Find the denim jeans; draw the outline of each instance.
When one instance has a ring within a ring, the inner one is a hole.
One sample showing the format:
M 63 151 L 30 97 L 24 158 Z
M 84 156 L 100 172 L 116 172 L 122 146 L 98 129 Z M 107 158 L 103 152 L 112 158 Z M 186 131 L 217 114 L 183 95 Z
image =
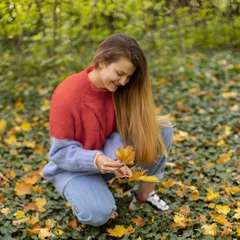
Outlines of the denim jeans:
M 100 174 L 87 175 L 79 176 L 72 179 L 66 186 L 63 193 L 66 199 L 72 206 L 75 214 L 78 219 L 81 223 L 90 225 L 95 226 L 99 226 L 105 224 L 109 219 L 114 211 L 117 209 L 114 198 L 111 192 L 108 187 L 106 179 L 113 176 L 107 176 L 108 174 L 103 175 L 99 173 Z M 163 179 L 163 172 L 166 165 L 167 159 L 166 157 L 162 157 L 159 161 L 148 166 L 144 165 L 140 167 L 148 170 L 147 175 L 155 175 L 159 179 Z M 173 134 L 173 130 L 172 126 L 170 127 L 161 129 L 161 133 L 163 137 L 166 147 L 169 152 L 171 146 Z

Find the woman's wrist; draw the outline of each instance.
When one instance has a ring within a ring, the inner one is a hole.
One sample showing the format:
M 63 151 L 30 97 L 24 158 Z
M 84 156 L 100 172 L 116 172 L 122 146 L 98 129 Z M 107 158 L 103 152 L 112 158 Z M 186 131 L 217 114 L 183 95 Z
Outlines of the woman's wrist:
M 103 154 L 101 152 L 97 152 L 94 158 L 94 165 L 96 169 L 100 169 L 99 168 L 97 164 L 97 158 L 101 155 Z

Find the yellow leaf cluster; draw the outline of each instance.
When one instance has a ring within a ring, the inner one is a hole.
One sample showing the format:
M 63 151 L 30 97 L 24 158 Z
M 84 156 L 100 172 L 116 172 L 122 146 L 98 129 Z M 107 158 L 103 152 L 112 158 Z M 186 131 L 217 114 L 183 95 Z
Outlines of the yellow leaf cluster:
M 122 145 L 121 147 L 119 147 L 117 152 L 115 152 L 115 155 L 119 160 L 124 162 L 125 164 L 130 165 L 134 165 L 135 155 L 134 149 L 133 146 L 127 146 L 125 149 Z

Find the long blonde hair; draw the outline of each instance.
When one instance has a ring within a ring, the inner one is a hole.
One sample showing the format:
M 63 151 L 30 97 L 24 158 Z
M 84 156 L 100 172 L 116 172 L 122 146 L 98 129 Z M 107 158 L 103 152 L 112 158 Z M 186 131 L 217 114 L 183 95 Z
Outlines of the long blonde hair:
M 118 130 L 126 145 L 132 144 L 134 147 L 138 165 L 145 164 L 150 164 L 158 160 L 161 155 L 167 155 L 167 151 L 159 128 L 164 126 L 164 122 L 167 121 L 167 117 L 160 118 L 160 121 L 156 119 L 155 112 L 155 106 L 152 94 L 151 84 L 149 74 L 147 63 L 145 56 L 137 42 L 131 37 L 124 34 L 115 34 L 103 41 L 98 48 L 93 61 L 94 68 L 98 68 L 101 61 L 107 64 L 118 61 L 122 56 L 132 62 L 136 69 L 129 82 L 126 86 L 118 88 L 116 92 L 113 93 L 113 98 L 116 114 L 117 124 Z

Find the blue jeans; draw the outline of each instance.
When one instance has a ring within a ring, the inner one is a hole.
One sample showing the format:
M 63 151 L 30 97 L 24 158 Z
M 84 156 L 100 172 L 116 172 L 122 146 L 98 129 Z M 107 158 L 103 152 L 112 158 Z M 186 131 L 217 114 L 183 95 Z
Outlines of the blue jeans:
M 99 226 L 105 224 L 109 219 L 114 211 L 117 209 L 114 198 L 112 194 L 107 185 L 106 179 L 108 174 L 103 175 L 99 173 L 99 174 L 88 175 L 80 176 L 76 177 L 69 182 L 64 189 L 64 196 L 68 202 L 72 205 L 74 212 L 81 223 L 95 226 Z M 140 166 L 143 168 L 148 170 L 148 175 L 155 175 L 157 178 L 162 179 L 164 169 L 166 165 L 167 159 L 166 157 L 162 157 L 159 161 L 148 166 Z M 160 129 L 166 146 L 168 153 L 171 146 L 173 134 L 173 127 Z

